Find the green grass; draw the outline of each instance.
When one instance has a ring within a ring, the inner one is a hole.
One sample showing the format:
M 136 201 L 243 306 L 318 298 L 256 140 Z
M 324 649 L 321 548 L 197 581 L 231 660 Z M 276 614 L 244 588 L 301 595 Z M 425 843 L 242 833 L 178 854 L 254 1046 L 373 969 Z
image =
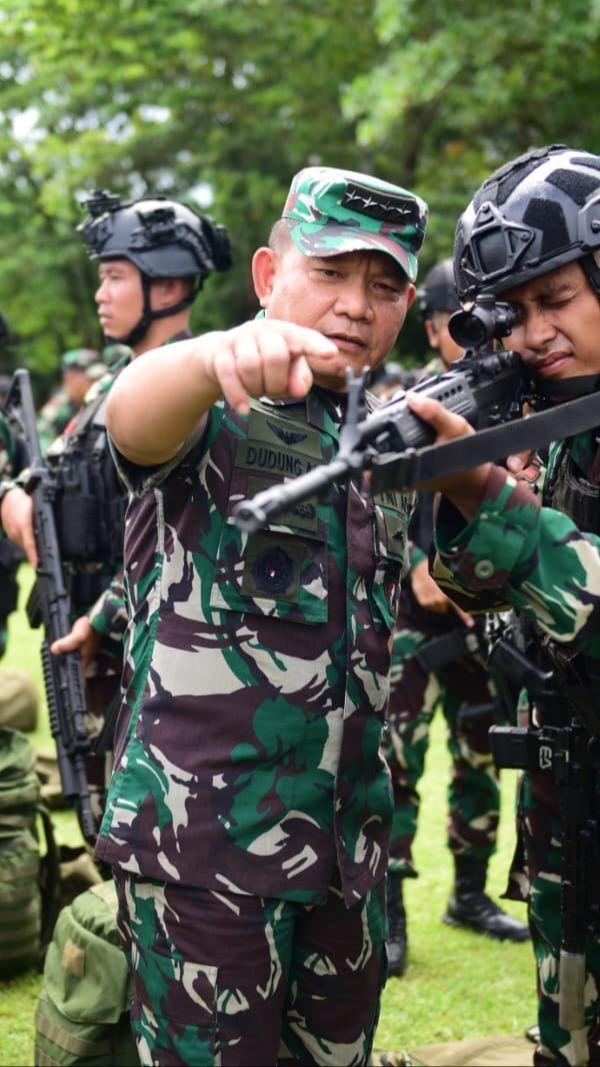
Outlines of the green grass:
M 499 943 L 440 923 L 451 886 L 452 864 L 445 842 L 446 796 L 449 768 L 442 715 L 434 720 L 426 772 L 420 788 L 423 800 L 415 853 L 420 878 L 407 881 L 405 894 L 409 926 L 409 964 L 404 977 L 390 979 L 385 989 L 381 1017 L 375 1044 L 378 1049 L 394 1050 L 501 1033 L 521 1034 L 535 1019 L 535 971 L 530 944 Z M 42 977 L 34 972 L 0 985 L 0 1067 L 32 1064 L 33 1020 Z M 38 680 L 42 700 L 40 723 L 31 740 L 44 748 L 52 743 L 44 706 L 39 654 L 40 632 L 30 630 L 22 610 L 11 618 L 9 648 L 2 665 L 22 669 Z M 489 868 L 488 889 L 496 899 L 503 890 L 514 844 L 514 772 L 503 771 L 502 806 L 498 851 Z M 81 842 L 73 814 L 59 811 L 55 817 L 59 841 L 75 845 Z M 506 910 L 525 921 L 525 906 L 503 901 Z M 32 581 L 30 568 L 22 568 L 22 604 Z

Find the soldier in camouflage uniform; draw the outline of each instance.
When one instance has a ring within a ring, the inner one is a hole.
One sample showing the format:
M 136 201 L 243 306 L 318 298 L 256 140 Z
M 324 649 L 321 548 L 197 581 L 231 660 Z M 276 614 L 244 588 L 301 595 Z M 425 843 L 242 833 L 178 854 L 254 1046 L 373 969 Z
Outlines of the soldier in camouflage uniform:
M 389 641 L 413 493 L 391 493 L 375 500 L 354 483 L 335 486 L 328 501 L 309 499 L 255 534 L 241 533 L 232 519 L 237 501 L 335 456 L 345 407 L 346 371 L 377 366 L 391 350 L 414 295 L 416 256 L 424 235 L 426 205 L 411 193 L 366 175 L 318 166 L 298 173 L 268 244 L 253 255 L 253 279 L 263 313 L 254 321 L 152 354 L 125 370 L 111 395 L 107 417 L 123 475 L 130 489 L 125 551 L 129 620 L 114 772 L 95 856 L 113 865 L 120 899 L 120 928 L 133 972 L 133 1029 L 143 1064 L 367 1064 L 385 975 L 385 872 L 392 810 L 389 773 L 380 753 L 380 735 L 388 697 Z
M 108 449 L 104 412 L 108 392 L 125 364 L 159 345 L 189 337 L 189 318 L 192 304 L 207 276 L 215 269 L 227 269 L 231 262 L 226 230 L 184 204 L 161 197 L 146 197 L 126 203 L 107 192 L 94 193 L 85 203 L 90 213 L 79 229 L 91 259 L 99 261 L 98 314 L 107 345 L 107 373 L 87 392 L 84 407 L 46 452 L 46 461 L 56 475 L 58 486 L 55 511 L 60 547 L 75 616 L 72 631 L 50 647 L 55 654 L 80 650 L 86 675 L 86 701 L 91 736 L 95 738 L 117 704 L 122 661 L 122 637 L 127 622 L 122 590 L 122 560 L 124 493 Z M 19 545 L 33 540 L 30 497 L 18 485 L 4 496 L 0 513 L 5 530 Z M 104 806 L 106 782 L 105 756 L 101 755 L 87 760 L 92 810 L 99 824 Z
M 37 425 L 41 450 L 43 454 L 47 449 L 64 430 L 82 406 L 85 396 L 91 385 L 106 373 L 106 368 L 98 351 L 87 348 L 77 348 L 65 352 L 61 358 L 62 383 L 59 389 L 53 393 L 39 411 Z
M 496 848 L 499 813 L 499 777 L 491 756 L 488 733 L 496 714 L 496 696 L 485 664 L 486 648 L 483 619 L 476 622 L 453 603 L 429 576 L 427 557 L 433 531 L 433 494 L 421 492 L 410 527 L 410 573 L 400 592 L 392 651 L 389 726 L 383 749 L 391 769 L 395 803 L 388 873 L 389 973 L 401 976 L 406 965 L 408 943 L 403 879 L 417 876 L 412 857 L 412 845 L 416 834 L 420 799 L 417 785 L 424 771 L 430 725 L 436 708 L 441 706 L 448 726 L 447 742 L 453 765 L 449 794 L 448 846 L 453 856 L 455 872 L 454 887 L 443 921 L 501 940 L 525 941 L 529 936 L 528 926 L 506 914 L 485 892 L 487 865 Z M 452 260 L 448 258 L 431 268 L 417 294 L 429 344 L 437 351 L 421 373 L 423 377 L 443 374 L 464 352 L 447 331 L 450 315 L 460 307 L 454 283 Z M 422 658 L 430 648 L 432 656 L 444 637 L 455 638 L 454 651 L 440 655 L 440 665 L 429 670 Z
M 467 610 L 513 605 L 532 630 L 531 653 L 539 655 L 556 680 L 553 706 L 543 697 L 536 700 L 533 723 L 540 728 L 559 707 L 565 717 L 559 728 L 575 720 L 598 734 L 597 692 L 600 679 L 600 535 L 598 430 L 577 433 L 551 447 L 541 499 L 515 477 L 523 461 L 509 457 L 507 470 L 488 464 L 439 482 L 444 494 L 437 521 L 435 578 Z M 600 377 L 600 157 L 583 150 L 554 146 L 532 151 L 501 168 L 479 189 L 458 224 L 455 246 L 455 274 L 462 301 L 483 293 L 502 296 L 519 314 L 509 340 L 532 374 L 535 404 L 549 407 L 599 388 Z M 597 884 L 591 886 L 585 913 L 577 916 L 587 930 L 580 987 L 575 973 L 561 982 L 559 963 L 576 964 L 578 955 L 561 957 L 561 893 L 574 873 L 567 865 L 563 818 L 578 815 L 559 803 L 560 771 L 540 748 L 539 770 L 525 770 L 520 789 L 518 825 L 519 841 L 509 896 L 526 900 L 537 966 L 539 1041 L 533 1058 L 536 1064 L 599 1064 L 600 940 L 597 921 Z M 463 421 L 428 399 L 412 398 L 410 407 L 433 425 L 442 441 L 471 431 Z M 596 793 L 597 759 L 589 765 L 584 756 L 579 776 L 583 790 L 588 774 Z

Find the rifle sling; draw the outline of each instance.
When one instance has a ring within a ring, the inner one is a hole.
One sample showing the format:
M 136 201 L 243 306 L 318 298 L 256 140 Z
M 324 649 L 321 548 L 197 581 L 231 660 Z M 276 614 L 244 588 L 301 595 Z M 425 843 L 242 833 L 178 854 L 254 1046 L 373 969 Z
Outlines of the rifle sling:
M 373 494 L 392 488 L 409 488 L 429 483 L 488 461 L 499 461 L 510 455 L 529 449 L 538 449 L 555 441 L 600 426 L 600 393 L 593 393 L 541 412 L 496 426 L 487 428 L 443 444 L 435 444 L 419 449 L 412 449 L 381 462 L 376 459 L 372 467 L 371 483 Z

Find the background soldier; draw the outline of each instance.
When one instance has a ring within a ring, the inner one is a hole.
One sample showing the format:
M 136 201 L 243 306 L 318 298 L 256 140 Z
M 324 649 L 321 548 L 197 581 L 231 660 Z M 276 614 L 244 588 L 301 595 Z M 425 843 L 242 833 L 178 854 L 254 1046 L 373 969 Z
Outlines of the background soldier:
M 133 1025 L 142 1062 L 203 1064 L 327 1062 L 365 1064 L 368 1060 L 385 972 L 385 869 L 391 806 L 388 771 L 380 753 L 380 734 L 388 696 L 389 636 L 413 493 L 387 494 L 376 502 L 353 483 L 333 487 L 330 499 L 291 509 L 269 529 L 242 535 L 231 519 L 236 500 L 333 456 L 338 449 L 348 371 L 377 366 L 390 352 L 414 295 L 416 259 L 425 227 L 425 205 L 411 193 L 366 175 L 318 166 L 298 173 L 268 244 L 253 255 L 253 283 L 266 317 L 155 352 L 126 368 L 111 395 L 107 418 L 132 495 L 127 519 L 126 566 L 130 621 L 113 779 L 95 855 L 112 864 L 120 898 L 120 927 L 134 976 Z
M 595 753 L 598 731 L 597 693 L 600 682 L 600 484 L 597 430 L 577 433 L 570 427 L 564 440 L 551 448 L 541 500 L 505 470 L 488 463 L 438 482 L 445 495 L 438 515 L 435 577 L 466 610 L 511 605 L 520 610 L 523 624 L 515 639 L 523 639 L 536 730 L 528 737 L 535 758 L 534 739 L 545 737 L 544 759 L 533 759 L 519 790 L 518 844 L 509 896 L 526 900 L 537 966 L 540 1040 L 534 1055 L 535 1064 L 600 1064 L 598 996 L 600 985 L 600 939 L 598 933 L 598 764 Z M 479 189 L 458 223 L 454 259 L 459 296 L 466 302 L 485 292 L 510 303 L 518 316 L 509 340 L 531 373 L 537 406 L 556 406 L 556 420 L 567 417 L 559 402 L 597 390 L 600 379 L 600 157 L 579 149 L 552 146 L 533 150 L 500 168 Z M 432 424 L 441 441 L 473 432 L 464 421 L 435 402 L 415 396 L 409 402 L 413 410 Z M 540 671 L 553 679 L 536 691 L 535 676 Z M 509 457 L 508 469 L 516 473 L 524 464 Z
M 106 367 L 99 352 L 88 348 L 77 348 L 65 352 L 61 358 L 62 384 L 49 398 L 39 411 L 37 422 L 39 440 L 42 454 L 63 431 L 82 405 L 86 394 L 91 385 L 106 373 Z
M 403 879 L 418 876 L 412 860 L 412 845 L 416 833 L 420 799 L 417 786 L 423 774 L 431 721 L 436 708 L 441 705 L 448 727 L 447 742 L 452 761 L 452 776 L 449 788 L 448 845 L 454 860 L 454 889 L 442 920 L 500 940 L 522 941 L 530 937 L 527 926 L 505 913 L 485 892 L 488 862 L 496 848 L 499 813 L 499 777 L 491 756 L 488 733 L 496 714 L 495 691 L 484 662 L 487 650 L 483 618 L 476 622 L 452 602 L 429 575 L 428 554 L 433 534 L 433 493 L 421 492 L 410 527 L 410 572 L 400 592 L 393 644 L 389 718 L 390 733 L 384 738 L 384 751 L 390 767 L 394 791 L 394 816 L 388 873 L 389 963 L 391 975 L 402 975 L 406 965 L 407 937 Z M 434 266 L 416 293 L 429 342 L 436 354 L 423 370 L 422 377 L 443 374 L 464 352 L 447 331 L 450 314 L 459 309 L 451 258 Z
M 75 619 L 71 633 L 52 645 L 53 653 L 80 650 L 86 675 L 86 698 L 92 736 L 99 734 L 105 714 L 116 710 L 122 662 L 122 636 L 126 620 L 121 585 L 124 497 L 110 454 L 104 422 L 104 411 L 108 392 L 125 363 L 166 342 L 190 336 L 188 327 L 191 305 L 211 271 L 227 269 L 231 264 L 227 232 L 184 204 L 157 196 L 128 202 L 101 191 L 85 202 L 90 213 L 79 228 L 90 257 L 99 261 L 98 315 L 107 343 L 126 346 L 119 362 L 99 381 L 65 435 L 57 439 L 45 456 L 56 475 L 58 487 L 55 509 L 61 551 Z M 33 542 L 31 498 L 18 486 L 3 497 L 0 515 L 6 533 L 19 545 Z M 105 787 L 104 756 L 88 760 L 91 803 L 99 822 L 103 808 Z

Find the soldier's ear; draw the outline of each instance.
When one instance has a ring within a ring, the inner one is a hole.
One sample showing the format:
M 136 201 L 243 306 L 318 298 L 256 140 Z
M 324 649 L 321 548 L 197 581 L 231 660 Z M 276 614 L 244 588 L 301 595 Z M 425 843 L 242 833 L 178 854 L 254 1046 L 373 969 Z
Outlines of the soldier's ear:
M 252 262 L 252 274 L 255 291 L 262 308 L 267 307 L 273 288 L 273 281 L 277 267 L 277 254 L 270 247 L 262 246 L 254 254 Z
M 189 287 L 188 279 L 166 277 L 168 278 L 153 279 L 151 287 L 151 304 L 154 310 L 160 310 L 178 304 L 187 294 Z
M 424 325 L 430 347 L 434 349 L 439 348 L 440 343 L 438 330 L 432 319 L 429 318 L 424 320 Z

